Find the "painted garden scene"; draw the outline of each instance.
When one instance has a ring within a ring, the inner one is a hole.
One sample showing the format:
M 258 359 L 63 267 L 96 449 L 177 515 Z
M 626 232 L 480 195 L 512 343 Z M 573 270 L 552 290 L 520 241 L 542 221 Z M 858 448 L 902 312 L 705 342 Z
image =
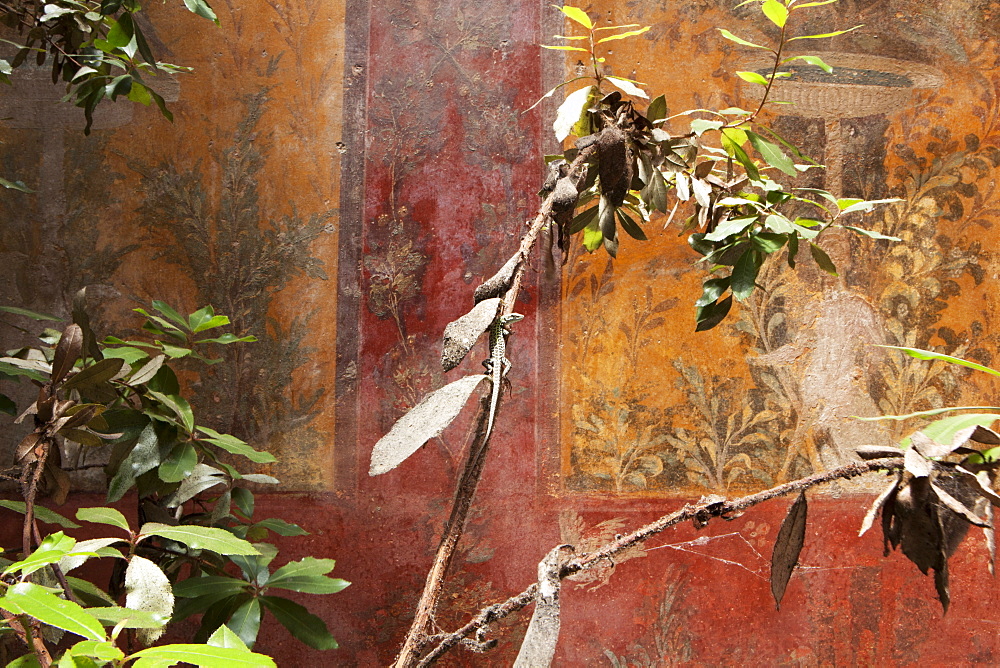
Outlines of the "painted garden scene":
M 0 665 L 10 668 L 415 666 L 669 666 L 1000 665 L 995 509 L 1000 502 L 1000 266 L 993 229 L 1000 224 L 1000 0 L 594 0 L 588 3 L 359 0 L 0 0 L 0 210 L 0 444 Z

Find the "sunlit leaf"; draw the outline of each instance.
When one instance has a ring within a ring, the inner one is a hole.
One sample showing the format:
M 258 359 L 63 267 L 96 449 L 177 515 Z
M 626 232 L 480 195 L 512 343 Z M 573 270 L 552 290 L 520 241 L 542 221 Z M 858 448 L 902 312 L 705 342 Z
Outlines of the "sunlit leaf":
M 764 15 L 780 28 L 784 27 L 788 18 L 789 10 L 783 3 L 778 0 L 764 0 L 761 8 Z
M 587 13 L 583 10 L 579 8 L 570 6 L 561 6 L 552 5 L 564 13 L 569 18 L 589 30 L 593 29 L 594 25 Z
M 646 26 L 639 29 L 606 37 L 598 40 L 598 44 L 610 41 L 622 39 L 633 36 L 640 35 L 650 30 L 650 26 Z
M 769 48 L 761 45 L 750 42 L 737 36 L 725 29 L 720 29 L 719 30 L 723 37 L 744 46 L 769 50 Z
M 11 585 L 0 600 L 0 607 L 16 614 L 27 614 L 44 623 L 92 640 L 104 641 L 105 637 L 104 630 L 100 623 L 78 604 L 58 597 L 38 585 L 27 582 Z

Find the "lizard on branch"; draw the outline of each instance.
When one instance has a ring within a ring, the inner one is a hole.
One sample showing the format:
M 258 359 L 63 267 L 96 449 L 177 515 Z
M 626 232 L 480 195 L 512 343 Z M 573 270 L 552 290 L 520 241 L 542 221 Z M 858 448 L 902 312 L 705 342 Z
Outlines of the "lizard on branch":
M 487 430 L 485 435 L 484 442 L 489 439 L 494 423 L 499 397 L 500 384 L 512 365 L 506 356 L 506 338 L 511 332 L 509 325 L 524 318 L 521 314 L 511 313 L 506 315 L 499 315 L 491 326 L 489 344 L 490 356 L 482 362 L 491 380 L 492 385 Z

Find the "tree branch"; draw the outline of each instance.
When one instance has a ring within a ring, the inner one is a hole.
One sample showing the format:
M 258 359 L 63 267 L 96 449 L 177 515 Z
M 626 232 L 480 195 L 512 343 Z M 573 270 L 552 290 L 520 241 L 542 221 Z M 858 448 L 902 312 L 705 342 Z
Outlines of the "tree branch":
M 876 471 L 893 471 L 903 467 L 902 457 L 856 462 L 790 482 L 731 501 L 707 499 L 695 504 L 689 504 L 601 547 L 596 551 L 583 554 L 566 564 L 560 572 L 561 579 L 597 565 L 665 530 L 684 521 L 693 520 L 701 528 L 712 518 L 727 516 L 781 496 L 798 492 L 839 479 L 848 479 Z M 438 644 L 420 661 L 419 666 L 429 666 L 465 638 L 487 625 L 522 609 L 534 601 L 538 585 L 534 583 L 521 592 L 505 601 L 484 607 L 466 624 L 452 633 L 434 637 Z

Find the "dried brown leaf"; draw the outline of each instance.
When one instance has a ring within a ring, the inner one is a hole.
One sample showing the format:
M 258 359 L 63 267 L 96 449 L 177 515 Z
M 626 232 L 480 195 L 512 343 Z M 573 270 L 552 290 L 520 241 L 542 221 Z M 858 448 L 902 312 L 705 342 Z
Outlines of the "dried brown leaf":
M 990 486 L 988 475 L 984 470 L 977 475 L 959 466 L 954 469 L 957 479 L 962 481 L 972 488 L 975 492 L 989 500 L 995 506 L 1000 507 L 1000 496 Z
M 872 526 L 876 516 L 886 503 L 889 498 L 895 491 L 900 480 L 900 475 L 897 474 L 892 481 L 880 494 L 875 500 L 867 512 L 859 531 L 859 537 L 864 535 Z
M 869 445 L 856 447 L 855 451 L 862 460 L 869 460 L 900 457 L 904 454 L 900 448 L 892 446 L 881 446 Z
M 51 381 L 54 385 L 58 385 L 72 369 L 82 350 L 83 340 L 83 333 L 79 325 L 74 323 L 66 327 L 58 343 L 54 354 Z
M 995 530 L 992 524 L 994 514 L 992 504 L 987 503 L 985 506 L 985 515 L 990 526 L 983 529 L 984 536 L 988 555 L 988 568 L 991 576 L 995 576 L 996 546 Z
M 496 317 L 501 301 L 500 297 L 494 297 L 477 303 L 473 309 L 464 315 L 447 325 L 444 331 L 441 362 L 444 371 L 449 371 L 457 366 L 464 358 L 482 335 L 489 327 Z
M 491 298 L 497 297 L 501 297 L 506 293 L 510 286 L 514 275 L 522 260 L 521 252 L 518 252 L 513 255 L 495 274 L 485 281 L 474 290 L 474 302 L 478 303 Z
M 928 437 L 921 432 L 916 432 L 911 438 L 912 448 L 926 459 L 938 458 L 943 457 L 951 453 L 953 446 L 939 444 Z
M 984 527 L 989 527 L 990 525 L 979 517 L 970 509 L 942 488 L 932 482 L 931 488 L 938 498 L 941 503 L 946 508 L 975 526 Z
M 771 588 L 776 604 L 776 608 L 780 609 L 780 603 L 784 595 L 790 577 L 798 561 L 799 556 L 804 543 L 807 512 L 807 503 L 805 493 L 801 492 L 790 508 L 779 530 L 772 555 L 771 566 Z
M 916 443 L 918 434 L 914 434 L 913 440 L 914 446 L 907 449 L 904 454 L 904 458 L 905 470 L 916 478 L 927 478 L 933 470 L 933 464 L 918 451 Z

